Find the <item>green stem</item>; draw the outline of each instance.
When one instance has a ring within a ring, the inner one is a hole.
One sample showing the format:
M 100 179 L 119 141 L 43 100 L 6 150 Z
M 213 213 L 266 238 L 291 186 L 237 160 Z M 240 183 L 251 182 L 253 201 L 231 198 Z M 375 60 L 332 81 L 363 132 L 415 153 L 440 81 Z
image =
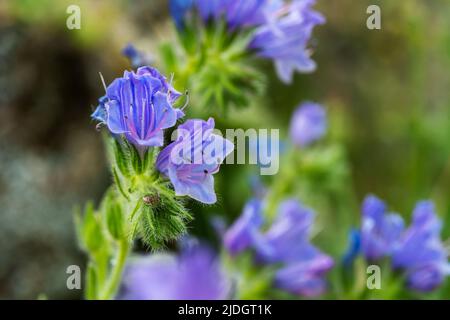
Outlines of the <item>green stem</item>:
M 129 243 L 125 238 L 119 242 L 119 246 L 117 260 L 111 272 L 111 275 L 104 291 L 99 298 L 102 300 L 109 300 L 114 298 L 120 282 L 125 265 L 126 260 L 131 247 Z

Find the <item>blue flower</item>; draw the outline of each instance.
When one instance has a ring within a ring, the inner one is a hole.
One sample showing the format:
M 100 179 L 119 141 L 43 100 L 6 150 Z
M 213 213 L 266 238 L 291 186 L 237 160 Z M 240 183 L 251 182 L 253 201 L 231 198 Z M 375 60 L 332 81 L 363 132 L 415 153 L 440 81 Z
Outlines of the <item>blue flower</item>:
M 214 180 L 213 175 L 219 171 L 220 165 L 227 156 L 234 150 L 234 144 L 218 135 L 213 133 L 215 124 L 213 119 L 211 118 L 207 121 L 191 119 L 179 126 L 177 130 L 178 138 L 159 153 L 156 164 L 159 171 L 169 178 L 173 185 L 177 195 L 182 196 L 187 195 L 194 199 L 206 204 L 212 204 L 216 202 L 217 198 L 214 189 Z
M 313 72 L 316 68 L 316 64 L 311 58 L 312 51 L 308 49 L 308 44 L 315 26 L 324 23 L 325 19 L 322 15 L 311 9 L 316 0 L 295 0 L 290 3 L 284 5 L 278 10 L 272 10 L 265 23 L 257 27 L 250 44 L 250 48 L 256 50 L 259 56 L 273 60 L 279 77 L 284 83 L 291 83 L 295 71 L 306 73 Z
M 306 259 L 315 254 L 315 249 L 309 243 L 309 237 L 314 218 L 314 213 L 311 209 L 304 207 L 295 199 L 289 199 L 281 203 L 278 209 L 277 217 L 268 230 L 263 236 L 262 240 L 263 242 L 258 245 L 257 250 L 258 259 L 266 263 L 276 263 L 281 262 L 288 263 Z
M 440 239 L 440 235 L 442 224 L 435 212 L 434 204 L 429 201 L 422 201 L 417 204 L 413 214 L 413 219 L 410 227 L 400 237 L 392 255 L 392 259 L 394 268 L 401 268 L 407 270 L 407 281 L 409 286 L 421 291 L 429 291 L 441 284 L 445 276 L 449 274 L 450 268 L 448 261 L 448 254 Z
M 229 0 L 194 0 L 197 8 L 201 17 L 205 21 L 211 18 L 215 18 L 216 19 L 220 17 L 224 12 L 224 11 L 227 7 L 228 3 L 232 2 Z
M 128 141 L 134 145 L 140 150 L 150 147 L 163 145 L 163 130 L 174 126 L 176 122 L 183 114 L 181 110 L 173 108 L 173 104 L 180 95 L 165 78 L 156 69 L 148 67 L 141 67 L 136 72 L 131 72 L 125 71 L 124 76 L 113 81 L 106 90 L 106 95 L 100 99 L 100 104 L 97 109 L 91 116 L 95 119 L 106 124 L 111 133 L 115 135 L 125 135 Z
M 242 214 L 227 231 L 224 236 L 224 246 L 231 255 L 236 255 L 249 248 L 257 242 L 261 232 L 259 230 L 263 223 L 263 218 L 261 213 L 263 204 L 261 200 L 255 198 L 249 201 L 245 206 Z
M 91 118 L 101 123 L 106 123 L 107 119 L 107 114 L 105 105 L 108 100 L 106 96 L 102 96 L 98 101 L 99 104 L 94 112 L 91 116 Z
M 281 265 L 274 276 L 274 286 L 294 294 L 298 294 L 306 296 L 314 296 L 323 293 L 326 288 L 326 281 L 323 276 L 333 267 L 333 260 L 328 256 L 324 254 L 310 243 L 310 233 L 314 218 L 314 213 L 309 209 L 302 206 L 298 201 L 291 199 L 284 201 L 279 207 L 276 219 L 266 232 L 261 231 L 262 219 L 262 209 L 261 200 L 253 199 L 247 204 L 241 217 L 233 224 L 225 235 L 224 243 L 229 252 L 234 255 L 248 248 L 252 248 L 256 254 L 256 259 L 259 263 Z
M 195 0 L 195 3 L 201 17 L 205 21 L 212 19 L 217 20 L 223 17 L 227 22 L 228 26 L 232 29 L 239 28 L 237 27 L 251 26 L 264 21 L 264 12 L 268 4 L 274 2 L 279 2 L 281 1 L 263 0 L 248 0 L 244 1 L 236 0 Z
M 129 44 L 122 50 L 123 55 L 129 59 L 131 64 L 133 68 L 137 68 L 152 64 L 152 60 L 149 56 L 144 53 L 137 50 L 133 45 Z
M 231 32 L 250 29 L 253 33 L 249 46 L 249 50 L 254 50 L 261 57 L 273 60 L 280 79 L 286 83 L 291 83 L 295 71 L 306 73 L 314 71 L 317 65 L 311 58 L 312 53 L 308 46 L 314 27 L 325 22 L 324 16 L 310 8 L 315 4 L 315 0 L 295 0 L 291 1 L 273 0 L 193 0 L 193 6 L 191 2 L 178 0 L 171 2 L 171 12 L 178 29 L 183 29 L 187 12 L 194 6 L 201 18 L 205 23 L 211 20 L 216 21 L 221 19 L 225 20 Z
M 312 257 L 304 261 L 300 261 L 296 263 L 292 263 L 278 270 L 275 276 L 275 284 L 277 287 L 293 294 L 311 297 L 317 296 L 323 294 L 327 289 L 327 283 L 324 277 L 327 272 L 333 267 L 334 263 L 332 259 L 328 256 L 318 252 Z
M 123 278 L 123 282 L 117 298 L 123 300 L 212 300 L 225 299 L 229 297 L 231 287 L 229 280 L 221 268 L 216 256 L 209 248 L 200 245 L 196 245 L 185 249 L 178 255 L 168 254 L 154 254 L 146 257 L 131 259 L 125 270 Z
M 302 104 L 295 110 L 291 120 L 290 129 L 290 137 L 293 143 L 297 146 L 304 147 L 322 138 L 326 134 L 327 128 L 327 115 L 325 109 L 321 105 L 309 102 L 307 102 Z
M 440 238 L 441 222 L 435 213 L 434 204 L 429 201 L 418 202 L 414 210 L 412 222 L 408 229 L 404 230 L 404 224 L 402 218 L 397 215 L 386 214 L 386 205 L 380 200 L 373 196 L 368 196 L 363 205 L 363 223 L 361 232 L 362 238 L 362 250 L 366 258 L 370 261 L 376 261 L 384 257 L 391 257 L 393 269 L 405 271 L 407 286 L 419 291 L 430 291 L 439 286 L 450 273 L 450 266 L 448 262 L 448 254 Z
M 361 239 L 361 246 L 364 256 L 370 261 L 375 261 L 391 254 L 396 242 L 404 229 L 404 223 L 402 218 L 396 214 L 386 214 L 387 209 L 385 204 L 381 200 L 374 196 L 368 196 L 364 201 L 362 210 L 363 216 L 362 220 Z
M 175 22 L 175 24 L 178 30 L 180 30 L 184 28 L 186 15 L 192 7 L 193 5 L 194 0 L 170 0 L 169 4 L 169 8 L 171 15 Z

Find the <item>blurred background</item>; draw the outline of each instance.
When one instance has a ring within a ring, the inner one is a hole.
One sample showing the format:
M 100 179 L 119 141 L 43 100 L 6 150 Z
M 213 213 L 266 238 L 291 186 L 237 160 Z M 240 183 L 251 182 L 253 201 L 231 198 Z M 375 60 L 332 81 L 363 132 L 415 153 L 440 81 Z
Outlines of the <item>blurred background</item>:
M 285 86 L 276 78 L 271 64 L 264 65 L 269 75 L 267 89 L 270 93 L 264 101 L 256 101 L 244 111 L 232 110 L 227 118 L 218 121 L 222 127 L 235 128 L 257 127 L 279 128 L 285 136 L 292 111 L 303 100 L 312 100 L 324 104 L 329 112 L 330 130 L 323 144 L 329 147 L 311 152 L 295 177 L 303 184 L 299 197 L 318 212 L 319 230 L 317 240 L 323 250 L 338 258 L 344 252 L 348 230 L 359 225 L 359 206 L 366 193 L 375 193 L 392 205 L 392 209 L 408 218 L 416 201 L 428 198 L 433 199 L 444 222 L 443 239 L 450 237 L 450 19 L 450 2 L 446 0 L 414 0 L 404 1 L 374 0 L 319 1 L 316 8 L 326 16 L 328 22 L 316 30 L 313 44 L 318 70 L 310 75 L 297 75 L 292 86 Z M 89 200 L 98 201 L 111 181 L 100 136 L 89 116 L 104 90 L 99 77 L 100 71 L 108 83 L 131 67 L 120 51 L 130 42 L 139 49 L 156 56 L 159 44 L 176 38 L 174 28 L 168 13 L 166 0 L 57 0 L 0 0 L 0 299 L 34 299 L 43 294 L 49 298 L 80 298 L 81 292 L 66 289 L 66 267 L 73 264 L 84 266 L 84 258 L 77 246 L 73 225 L 73 208 Z M 214 241 L 210 220 L 212 215 L 222 215 L 229 223 L 238 215 L 251 193 L 251 178 L 257 169 L 243 166 L 223 166 L 218 177 L 219 205 L 208 207 L 191 204 L 196 220 L 190 229 L 200 237 Z M 378 4 L 382 10 L 382 31 L 366 29 L 366 9 L 371 4 Z M 67 30 L 67 8 L 71 3 L 81 7 L 81 30 Z M 450 285 L 441 287 L 440 297 L 450 298 Z M 272 177 L 267 183 L 276 184 L 278 178 Z

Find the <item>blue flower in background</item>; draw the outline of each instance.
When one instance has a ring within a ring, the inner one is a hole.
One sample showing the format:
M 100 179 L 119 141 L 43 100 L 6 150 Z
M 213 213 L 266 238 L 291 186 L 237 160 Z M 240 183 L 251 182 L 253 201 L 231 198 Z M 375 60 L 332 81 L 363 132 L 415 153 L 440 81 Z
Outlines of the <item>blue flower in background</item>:
M 134 145 L 140 150 L 144 150 L 149 147 L 163 145 L 163 130 L 171 127 L 175 125 L 178 118 L 183 116 L 182 110 L 174 109 L 172 105 L 180 95 L 165 78 L 156 69 L 148 67 L 141 67 L 136 72 L 131 72 L 125 71 L 124 76 L 113 81 L 106 90 L 106 95 L 100 99 L 100 104 L 97 109 L 91 116 L 95 119 L 106 124 L 111 133 L 115 135 L 125 135 L 128 141 Z
M 192 7 L 193 5 L 194 0 L 170 0 L 169 4 L 169 8 L 171 15 L 175 22 L 175 24 L 178 30 L 182 30 L 184 28 L 186 15 Z
M 289 264 L 277 271 L 274 282 L 276 287 L 277 287 L 293 294 L 311 297 L 320 295 L 326 292 L 327 288 L 327 283 L 324 277 L 329 270 L 333 267 L 334 263 L 330 257 L 319 252 L 316 252 L 316 254 L 308 259 L 294 263 Z
M 194 0 L 196 6 L 198 10 L 200 15 L 204 21 L 206 21 L 211 18 L 213 18 L 218 19 L 224 12 L 227 6 L 230 1 L 228 0 Z
M 262 241 L 257 248 L 257 253 L 258 259 L 266 263 L 274 263 L 281 262 L 288 263 L 306 259 L 315 254 L 315 250 L 309 243 L 309 237 L 314 218 L 314 212 L 310 209 L 302 206 L 297 200 L 289 199 L 280 204 L 276 218 L 268 230 L 263 236 Z
M 229 229 L 225 235 L 224 242 L 226 248 L 233 256 L 245 249 L 250 248 L 255 250 L 257 263 L 281 265 L 276 272 L 274 280 L 274 286 L 297 295 L 314 296 L 323 293 L 327 286 L 324 276 L 333 266 L 333 260 L 316 248 L 310 242 L 310 233 L 314 218 L 314 213 L 309 209 L 304 207 L 297 201 L 293 199 L 284 201 L 279 207 L 276 219 L 266 232 L 261 231 L 262 218 L 262 211 L 261 201 L 252 199 L 246 206 L 242 215 Z
M 259 56 L 273 60 L 279 77 L 284 83 L 291 83 L 295 71 L 306 73 L 313 72 L 316 68 L 316 64 L 311 58 L 312 51 L 308 49 L 308 45 L 314 26 L 325 23 L 324 17 L 310 8 L 316 2 L 313 0 L 297 0 L 285 5 L 279 10 L 272 11 L 265 23 L 257 27 L 250 44 L 250 48 L 256 50 Z
M 440 239 L 440 235 L 442 224 L 435 212 L 434 204 L 429 201 L 422 201 L 417 204 L 413 213 L 413 219 L 410 227 L 403 233 L 393 251 L 392 260 L 394 268 L 407 269 L 407 282 L 410 287 L 422 291 L 429 291 L 439 286 L 450 271 L 450 266 L 448 262 L 448 254 Z
M 365 200 L 363 206 L 363 219 L 361 232 L 362 242 L 362 250 L 367 260 L 376 261 L 384 257 L 391 257 L 393 269 L 402 270 L 406 273 L 406 282 L 409 287 L 419 291 L 430 291 L 439 286 L 450 273 L 450 266 L 448 262 L 448 253 L 440 239 L 441 223 L 435 212 L 434 204 L 429 201 L 418 202 L 413 213 L 413 219 L 410 227 L 405 230 L 403 220 L 400 216 L 392 214 L 386 214 L 386 205 L 379 199 L 373 196 L 368 196 Z
M 148 55 L 143 52 L 137 50 L 133 45 L 129 44 L 122 51 L 123 55 L 129 59 L 131 64 L 133 68 L 137 68 L 149 65 L 153 63 L 152 59 Z
M 231 285 L 226 275 L 222 270 L 219 262 L 215 255 L 209 248 L 199 245 L 195 245 L 184 249 L 179 255 L 167 254 L 154 254 L 146 257 L 131 259 L 124 273 L 122 285 L 117 298 L 123 300 L 214 300 L 225 299 L 229 297 Z
M 279 207 L 277 216 L 274 222 L 269 229 L 263 236 L 261 242 L 256 247 L 257 256 L 258 260 L 267 263 L 283 264 L 283 267 L 276 272 L 275 279 L 275 286 L 289 292 L 306 296 L 314 296 L 322 294 L 326 290 L 327 284 L 323 276 L 333 267 L 333 260 L 328 256 L 324 254 L 310 243 L 310 234 L 314 219 L 314 211 L 301 205 L 297 200 L 290 199 L 283 202 Z
M 402 218 L 396 214 L 386 214 L 387 209 L 385 203 L 376 197 L 374 196 L 368 196 L 364 201 L 362 209 L 363 216 L 362 220 L 361 241 L 362 251 L 367 260 L 371 261 L 375 261 L 391 254 L 396 242 L 404 229 L 404 223 Z
M 220 165 L 227 156 L 234 150 L 234 144 L 213 132 L 215 124 L 212 118 L 207 121 L 191 119 L 178 127 L 178 138 L 159 153 L 156 164 L 159 171 L 169 178 L 173 185 L 177 195 L 182 196 L 187 195 L 194 199 L 206 204 L 212 204 L 216 202 L 217 198 L 214 189 L 214 179 L 213 175 L 219 171 Z
M 255 244 L 260 236 L 260 229 L 263 223 L 262 208 L 263 204 L 261 200 L 255 198 L 250 200 L 245 206 L 242 214 L 228 230 L 224 236 L 223 242 L 225 247 L 232 256 L 240 253 Z
M 295 71 L 306 73 L 314 71 L 317 65 L 311 58 L 312 53 L 308 46 L 314 27 L 325 22 L 324 16 L 310 8 L 315 4 L 315 0 L 295 0 L 291 1 L 275 0 L 194 0 L 190 1 L 172 0 L 169 7 L 178 30 L 184 29 L 187 13 L 195 8 L 204 22 L 215 20 L 225 19 L 230 31 L 253 28 L 253 35 L 248 48 L 255 51 L 257 55 L 274 61 L 279 78 L 286 83 L 291 83 Z
M 326 134 L 327 128 L 327 115 L 325 109 L 320 105 L 315 103 L 307 102 L 302 104 L 295 110 L 290 122 L 290 138 L 294 144 L 300 147 L 305 147 L 320 139 Z

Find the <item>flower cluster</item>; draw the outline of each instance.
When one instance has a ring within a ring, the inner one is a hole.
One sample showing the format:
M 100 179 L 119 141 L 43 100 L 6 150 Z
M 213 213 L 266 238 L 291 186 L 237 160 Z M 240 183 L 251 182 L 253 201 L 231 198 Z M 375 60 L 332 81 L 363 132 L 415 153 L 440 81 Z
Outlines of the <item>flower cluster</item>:
M 180 118 L 184 117 L 184 111 L 173 106 L 181 94 L 173 88 L 170 82 L 154 68 L 148 67 L 139 67 L 136 72 L 125 72 L 123 77 L 115 80 L 106 89 L 106 95 L 100 99 L 100 104 L 92 115 L 94 119 L 106 125 L 111 133 L 117 137 L 122 136 L 138 150 L 141 155 L 145 154 L 149 147 L 160 147 L 164 145 L 164 130 L 173 127 Z M 156 163 L 156 168 L 166 177 L 170 179 L 178 196 L 188 195 L 194 199 L 207 204 L 215 203 L 217 199 L 214 190 L 214 183 L 213 174 L 217 173 L 221 164 L 228 154 L 232 152 L 234 147 L 231 142 L 213 133 L 215 122 L 211 117 L 208 121 L 192 119 L 187 121 L 178 127 L 179 137 L 159 153 Z
M 368 196 L 365 200 L 362 208 L 363 216 L 361 232 L 361 250 L 368 261 L 376 261 L 386 257 L 391 257 L 393 269 L 405 270 L 408 286 L 419 291 L 430 291 L 439 286 L 450 272 L 450 265 L 448 261 L 448 254 L 440 238 L 441 222 L 437 216 L 432 202 L 424 201 L 417 203 L 413 213 L 412 224 L 405 230 L 403 218 L 396 214 L 387 214 L 387 209 L 385 203 L 374 196 Z
M 215 255 L 208 247 L 197 244 L 183 249 L 179 255 L 169 254 L 154 254 L 149 256 L 132 259 L 125 270 L 123 278 L 122 285 L 117 298 L 123 300 L 214 300 L 225 299 L 229 297 L 231 287 L 230 282 L 226 275 L 221 268 L 220 264 Z
M 324 276 L 333 266 L 333 260 L 310 243 L 310 234 L 315 214 L 309 209 L 302 206 L 297 200 L 291 199 L 286 200 L 279 205 L 277 217 L 267 231 L 261 231 L 264 221 L 262 213 L 264 204 L 260 199 L 252 199 L 245 207 L 242 215 L 229 229 L 224 236 L 224 245 L 231 255 L 235 256 L 247 249 L 253 249 L 257 263 L 281 265 L 274 276 L 274 283 L 276 287 L 291 293 L 306 296 L 316 296 L 321 294 L 325 291 L 327 286 Z
M 191 11 L 196 11 L 203 22 L 207 23 L 211 20 L 218 21 L 224 19 L 227 24 L 230 32 L 235 32 L 241 30 L 251 30 L 252 34 L 248 49 L 255 52 L 260 57 L 270 59 L 274 61 L 279 78 L 286 83 L 292 82 L 294 71 L 306 73 L 314 71 L 316 67 L 315 63 L 311 58 L 312 53 L 308 46 L 314 27 L 325 22 L 324 17 L 312 8 L 316 0 L 295 0 L 291 1 L 275 0 L 248 0 L 244 1 L 236 0 L 171 0 L 171 12 L 178 29 L 182 31 L 187 23 L 187 15 L 192 16 Z

